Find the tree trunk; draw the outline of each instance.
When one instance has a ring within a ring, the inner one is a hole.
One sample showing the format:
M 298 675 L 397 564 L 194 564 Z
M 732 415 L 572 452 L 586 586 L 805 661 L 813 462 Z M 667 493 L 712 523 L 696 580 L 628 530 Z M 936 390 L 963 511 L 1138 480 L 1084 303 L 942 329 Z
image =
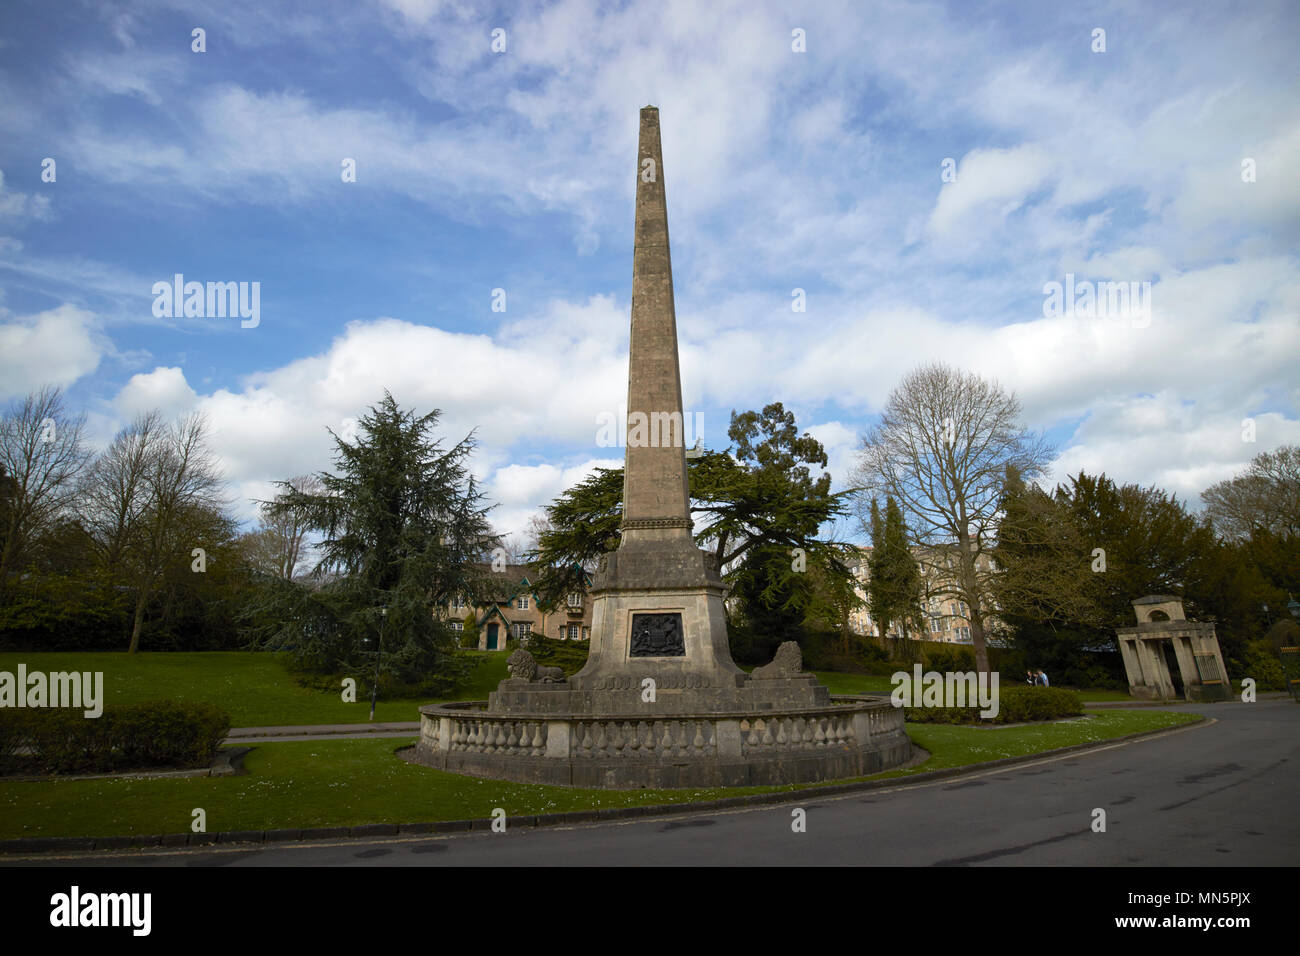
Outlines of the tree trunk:
M 141 587 L 134 614 L 132 631 L 128 653 L 133 654 L 137 652 L 143 623 L 145 608 L 148 597 L 148 588 Z
M 970 605 L 972 641 L 975 657 L 977 672 L 983 674 L 989 673 L 989 663 L 982 615 L 976 610 L 975 605 Z

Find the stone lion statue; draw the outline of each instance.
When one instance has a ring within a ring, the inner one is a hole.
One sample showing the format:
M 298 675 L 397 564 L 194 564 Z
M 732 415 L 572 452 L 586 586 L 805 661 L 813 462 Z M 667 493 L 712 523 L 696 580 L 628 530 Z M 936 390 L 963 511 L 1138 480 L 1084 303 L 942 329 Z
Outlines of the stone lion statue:
M 541 682 L 556 683 L 565 681 L 564 671 L 560 667 L 543 666 L 539 665 L 528 650 L 520 648 L 514 651 L 507 660 L 507 666 L 510 674 L 513 679 L 529 682 Z
M 752 679 L 772 679 L 796 676 L 802 672 L 802 655 L 798 643 L 794 641 L 786 641 L 779 646 L 772 661 L 768 664 L 755 668 L 751 675 Z

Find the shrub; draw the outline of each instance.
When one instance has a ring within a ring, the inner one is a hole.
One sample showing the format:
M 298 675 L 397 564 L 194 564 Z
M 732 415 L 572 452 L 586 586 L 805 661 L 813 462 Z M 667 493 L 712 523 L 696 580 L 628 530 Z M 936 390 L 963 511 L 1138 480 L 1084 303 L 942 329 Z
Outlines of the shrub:
M 1106 666 L 1096 663 L 1066 669 L 1061 675 L 1058 682 L 1063 686 L 1110 690 L 1126 690 L 1129 685 L 1127 679 L 1116 675 Z
M 941 672 L 967 672 L 975 670 L 975 662 L 973 653 L 969 648 L 949 645 L 928 648 L 925 654 L 925 661 L 926 669 Z
M 1084 712 L 1082 702 L 1077 692 L 1062 688 L 1010 685 L 1004 686 L 999 682 L 999 711 L 995 717 L 987 718 L 980 717 L 980 707 L 906 707 L 905 720 L 917 723 L 978 724 L 983 723 L 1003 724 L 1042 721 L 1080 715 Z
M 840 633 L 814 632 L 803 636 L 800 640 L 804 669 L 809 671 L 820 670 L 849 673 L 885 675 L 898 669 L 889 661 L 889 652 L 873 638 L 855 634 L 850 636 L 846 650 L 844 637 Z
M 20 761 L 18 751 L 22 748 L 29 746 L 31 719 L 34 712 L 6 707 L 0 710 L 0 774 L 11 773 L 18 768 Z
M 22 745 L 33 750 L 32 765 L 48 773 L 95 773 L 163 767 L 185 769 L 207 766 L 231 727 L 229 713 L 207 702 L 188 702 L 167 700 L 125 706 L 109 710 L 97 718 L 87 718 L 77 709 L 34 710 L 15 720 L 6 713 L 0 721 L 7 729 L 0 732 L 0 758 L 7 746 L 11 751 Z
M 1279 655 L 1267 639 L 1258 639 L 1247 643 L 1242 666 L 1242 678 L 1250 677 L 1256 681 L 1257 689 L 1261 691 L 1287 690 L 1286 675 Z
M 561 667 L 567 676 L 577 672 L 586 664 L 590 648 L 590 641 L 562 641 L 548 638 L 539 633 L 532 633 L 528 649 L 539 665 Z

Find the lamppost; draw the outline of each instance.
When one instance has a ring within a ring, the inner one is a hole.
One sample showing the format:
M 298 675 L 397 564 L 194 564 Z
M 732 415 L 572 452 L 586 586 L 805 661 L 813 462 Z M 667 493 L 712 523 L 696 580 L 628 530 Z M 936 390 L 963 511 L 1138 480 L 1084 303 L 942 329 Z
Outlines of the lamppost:
M 375 715 L 378 684 L 380 669 L 380 663 L 382 655 L 382 640 L 384 625 L 386 621 L 387 606 L 381 607 L 381 624 L 378 641 L 374 678 L 372 682 L 372 688 L 369 719 L 373 722 Z

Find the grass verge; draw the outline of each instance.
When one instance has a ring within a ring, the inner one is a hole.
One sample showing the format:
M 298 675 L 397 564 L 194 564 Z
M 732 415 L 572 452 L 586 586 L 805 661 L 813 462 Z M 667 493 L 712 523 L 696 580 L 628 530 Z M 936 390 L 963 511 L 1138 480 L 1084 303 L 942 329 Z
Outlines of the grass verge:
M 432 821 L 488 817 L 497 806 L 514 815 L 699 801 L 746 794 L 809 789 L 817 785 L 693 790 L 592 791 L 476 779 L 409 764 L 393 755 L 402 740 L 326 740 L 260 744 L 244 759 L 248 774 L 239 777 L 185 779 L 0 781 L 0 837 L 107 836 L 189 832 L 193 808 L 204 808 L 209 832 Z M 933 756 L 921 768 L 875 775 L 882 778 L 970 764 L 1187 723 L 1193 716 L 1149 710 L 1112 712 L 1040 727 L 986 728 L 908 725 L 908 733 Z
M 233 727 L 360 723 L 369 722 L 368 690 L 358 685 L 356 702 L 344 703 L 341 692 L 328 693 L 300 686 L 282 658 L 266 652 L 142 652 L 132 655 L 122 652 L 0 652 L 0 669 L 15 673 L 20 662 L 31 672 L 80 671 L 103 672 L 106 707 L 162 699 L 209 701 L 229 711 Z M 504 653 L 461 651 L 479 662 L 469 679 L 451 699 L 484 699 L 507 674 Z M 400 700 L 378 700 L 376 722 L 418 721 L 418 707 L 431 702 L 428 698 Z

